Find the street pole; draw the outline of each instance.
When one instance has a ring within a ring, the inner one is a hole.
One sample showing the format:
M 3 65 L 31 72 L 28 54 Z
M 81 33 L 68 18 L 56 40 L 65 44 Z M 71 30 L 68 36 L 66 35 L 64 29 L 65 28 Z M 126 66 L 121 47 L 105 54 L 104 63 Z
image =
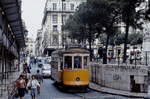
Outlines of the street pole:
M 134 47 L 133 49 L 134 55 L 135 65 L 136 67 L 136 60 L 137 52 L 135 50 L 135 45 L 132 47 Z
M 62 0 L 62 18 L 61 16 L 62 22 L 62 28 L 61 26 L 62 34 L 62 43 L 63 49 L 65 47 L 64 34 L 63 28 L 64 24 L 63 15 L 63 6 L 64 8 L 63 3 L 65 0 Z
M 146 67 L 148 65 L 147 60 L 147 50 L 146 53 Z
M 118 67 L 120 64 L 120 60 L 119 51 L 117 49 L 117 53 L 118 63 Z
M 62 34 L 62 45 L 64 49 L 64 39 L 63 26 L 63 1 L 65 0 L 62 0 L 62 13 L 61 17 L 62 21 L 62 28 L 61 26 Z

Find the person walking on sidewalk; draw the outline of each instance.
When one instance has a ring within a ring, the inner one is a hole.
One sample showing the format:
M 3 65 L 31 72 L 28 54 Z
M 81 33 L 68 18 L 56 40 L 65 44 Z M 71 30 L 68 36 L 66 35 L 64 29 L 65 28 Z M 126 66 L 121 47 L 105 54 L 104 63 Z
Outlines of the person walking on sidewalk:
M 40 73 L 40 70 L 37 70 L 36 78 L 38 81 L 40 85 L 41 85 L 41 84 L 43 81 L 43 77 Z M 40 87 L 37 88 L 37 93 L 40 94 Z
M 36 95 L 37 88 L 41 86 L 40 85 L 38 81 L 37 80 L 34 75 L 32 75 L 32 79 L 28 82 L 27 87 L 29 90 L 31 87 L 31 95 L 32 99 L 35 99 Z
M 18 96 L 21 98 L 19 99 L 23 99 L 25 95 L 26 91 L 26 82 L 23 78 L 23 75 L 20 75 L 19 79 L 16 81 L 17 91 L 18 89 Z

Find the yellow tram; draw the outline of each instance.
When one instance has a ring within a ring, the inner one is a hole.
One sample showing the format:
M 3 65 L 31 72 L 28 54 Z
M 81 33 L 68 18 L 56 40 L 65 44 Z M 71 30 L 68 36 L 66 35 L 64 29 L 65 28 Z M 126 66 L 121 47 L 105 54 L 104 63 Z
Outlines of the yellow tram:
M 51 69 L 51 76 L 54 80 L 57 83 L 62 85 L 63 87 L 68 88 L 72 87 L 75 88 L 75 87 L 82 88 L 87 88 L 89 84 L 89 72 L 88 65 L 87 65 L 89 61 L 89 51 L 85 49 L 77 48 L 69 48 L 71 49 L 63 50 L 59 50 L 52 52 Z

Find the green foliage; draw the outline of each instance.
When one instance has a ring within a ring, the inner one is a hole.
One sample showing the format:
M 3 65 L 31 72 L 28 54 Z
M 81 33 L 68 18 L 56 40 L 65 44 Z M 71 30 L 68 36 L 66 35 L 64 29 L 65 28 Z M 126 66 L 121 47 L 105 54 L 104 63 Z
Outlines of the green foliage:
M 123 33 L 121 33 L 117 35 L 115 36 L 117 37 L 113 38 L 115 43 L 115 45 L 119 45 L 124 43 L 125 34 Z
M 84 3 L 79 6 L 77 11 L 74 15 L 70 17 L 65 26 L 65 29 L 69 31 L 71 37 L 78 39 L 87 39 L 89 38 L 89 32 L 88 34 L 87 30 L 90 29 L 91 35 L 92 36 L 91 39 L 93 39 L 98 38 L 100 34 L 105 33 L 109 35 L 110 36 L 114 35 L 116 31 L 116 27 L 114 27 L 115 22 L 119 22 L 120 21 L 119 12 L 120 10 L 118 6 L 120 6 L 113 1 L 115 0 L 90 0 L 86 3 Z M 88 29 L 87 27 L 88 25 Z M 82 35 L 82 38 L 81 37 Z
M 148 2 L 148 8 L 144 14 L 145 14 L 145 16 L 146 20 L 150 20 L 150 0 L 148 0 L 147 4 Z
M 80 20 L 78 19 L 77 18 L 74 14 L 74 16 L 70 16 L 70 17 L 65 26 L 64 25 L 64 29 L 69 31 L 69 37 L 75 39 L 75 38 L 79 40 L 81 39 L 85 39 L 85 35 L 86 37 L 85 32 L 85 26 L 77 20 Z
M 125 64 L 127 56 L 126 53 L 127 49 L 128 37 L 129 27 L 132 26 L 130 27 L 137 29 L 135 28 L 139 28 L 142 29 L 141 25 L 143 24 L 139 22 L 139 20 L 141 17 L 140 13 L 135 9 L 140 6 L 143 1 L 144 0 L 118 0 L 122 6 L 121 5 L 121 10 L 122 20 L 126 25 L 125 30 L 126 28 L 124 43 L 124 54 L 123 61 Z
M 129 35 L 129 43 L 132 45 L 142 44 L 143 39 L 143 35 L 140 33 L 133 33 Z
M 142 29 L 142 24 L 139 20 L 142 18 L 141 15 L 140 11 L 137 11 L 136 8 L 139 7 L 143 0 L 88 0 L 87 2 L 80 5 L 74 15 L 69 18 L 65 26 L 65 30 L 68 30 L 71 38 L 72 38 L 76 39 L 80 41 L 87 40 L 89 41 L 89 47 L 90 45 L 92 43 L 90 42 L 95 40 L 95 38 L 99 38 L 101 34 L 105 34 L 106 36 L 106 41 L 103 40 L 106 45 L 106 51 L 108 44 L 114 45 L 112 44 L 122 44 L 123 42 L 125 43 L 124 48 L 124 57 L 126 57 L 127 43 L 133 43 L 131 44 L 141 43 L 142 41 L 142 36 L 137 38 L 135 41 L 133 41 L 132 36 L 130 37 L 131 41 L 129 40 L 128 42 L 128 37 L 129 27 L 131 27 L 137 29 L 137 28 Z M 118 34 L 117 30 L 118 30 L 116 25 L 120 22 L 124 22 L 126 25 L 125 30 L 126 28 L 126 30 L 125 34 Z M 111 40 L 110 42 L 108 41 Z
M 129 34 L 129 35 L 128 39 L 129 37 L 127 44 L 135 45 L 140 44 L 142 44 L 143 40 L 143 34 L 139 33 L 133 33 Z M 120 33 L 115 36 L 111 38 L 110 39 L 111 42 L 109 44 L 111 45 L 116 44 L 114 45 L 119 45 L 124 43 L 125 35 L 124 33 Z M 106 40 L 106 39 L 105 38 L 105 40 Z M 113 42 L 115 43 L 112 43 Z
M 138 22 L 138 21 L 141 17 L 139 11 L 136 10 L 136 8 L 140 6 L 143 1 L 144 0 L 119 0 L 122 6 L 121 6 L 122 20 L 124 22 L 127 24 L 129 24 L 129 26 L 132 26 L 134 28 L 141 28 L 141 23 Z

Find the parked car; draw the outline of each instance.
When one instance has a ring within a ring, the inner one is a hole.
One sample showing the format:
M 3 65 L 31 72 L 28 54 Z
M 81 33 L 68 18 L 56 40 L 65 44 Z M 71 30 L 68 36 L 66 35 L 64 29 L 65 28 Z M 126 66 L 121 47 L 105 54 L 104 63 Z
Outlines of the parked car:
M 42 68 L 44 63 L 45 62 L 37 62 L 37 66 L 40 68 Z
M 43 64 L 42 71 L 43 78 L 44 77 L 50 77 L 51 75 L 51 68 L 50 64 Z

